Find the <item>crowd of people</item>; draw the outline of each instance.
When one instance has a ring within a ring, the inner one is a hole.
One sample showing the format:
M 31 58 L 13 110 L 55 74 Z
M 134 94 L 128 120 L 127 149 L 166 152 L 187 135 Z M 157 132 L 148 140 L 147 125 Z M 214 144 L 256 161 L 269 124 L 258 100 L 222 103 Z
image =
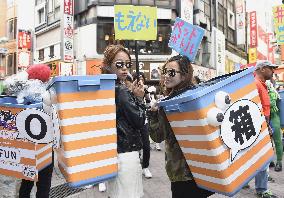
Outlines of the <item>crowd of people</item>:
M 172 197 L 176 198 L 199 197 L 200 198 L 210 196 L 215 193 L 198 187 L 195 182 L 189 167 L 163 110 L 157 106 L 157 101 L 162 98 L 166 97 L 170 97 L 178 93 L 182 90 L 194 89 L 197 84 L 201 82 L 199 78 L 193 76 L 193 68 L 189 59 L 185 56 L 180 55 L 174 56 L 165 62 L 161 69 L 160 88 L 145 85 L 146 81 L 145 77 L 143 73 L 136 73 L 130 74 L 130 69 L 132 65 L 131 57 L 127 49 L 120 45 L 110 45 L 105 49 L 102 70 L 102 74 L 117 74 L 115 89 L 116 117 L 117 139 L 118 165 L 119 168 L 117 177 L 108 181 L 100 184 L 100 191 L 107 191 L 109 198 L 139 198 L 143 196 L 143 189 L 142 178 L 143 176 L 149 179 L 153 176 L 149 168 L 151 141 L 153 141 L 156 149 L 161 150 L 159 143 L 165 141 L 166 168 L 165 168 L 171 184 Z M 282 135 L 280 124 L 278 100 L 280 99 L 276 89 L 273 88 L 273 83 L 269 83 L 272 79 L 274 70 L 277 66 L 268 61 L 259 61 L 255 68 L 255 80 L 261 101 L 264 115 L 268 124 L 270 133 L 273 138 L 276 150 L 276 156 L 275 171 L 282 171 L 282 158 L 283 154 Z M 277 197 L 268 189 L 268 182 L 269 174 L 266 166 L 255 176 L 256 192 L 258 197 L 267 198 Z M 51 165 L 39 172 L 39 180 L 37 184 L 38 188 L 37 198 L 48 197 L 49 195 L 51 177 L 53 165 Z M 20 190 L 20 198 L 28 198 L 34 182 L 23 180 Z

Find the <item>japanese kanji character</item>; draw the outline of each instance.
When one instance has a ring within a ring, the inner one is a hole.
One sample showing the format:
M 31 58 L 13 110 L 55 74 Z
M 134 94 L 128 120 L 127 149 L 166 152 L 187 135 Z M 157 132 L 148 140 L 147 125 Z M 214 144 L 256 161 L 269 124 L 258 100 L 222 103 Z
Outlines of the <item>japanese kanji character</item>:
M 244 142 L 244 137 L 248 141 L 251 137 L 256 135 L 256 133 L 251 116 L 249 112 L 248 113 L 249 107 L 248 105 L 244 106 L 240 106 L 238 110 L 234 111 L 235 110 L 230 111 L 230 114 L 229 121 L 233 123 L 234 125 L 230 127 L 235 134 L 235 141 L 242 145 Z

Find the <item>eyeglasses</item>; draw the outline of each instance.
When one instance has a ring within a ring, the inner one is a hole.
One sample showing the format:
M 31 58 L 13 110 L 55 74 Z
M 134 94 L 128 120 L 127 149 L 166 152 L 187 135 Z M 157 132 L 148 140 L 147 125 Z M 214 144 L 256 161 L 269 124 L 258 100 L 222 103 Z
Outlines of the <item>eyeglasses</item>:
M 117 69 L 120 69 L 124 67 L 125 66 L 127 68 L 131 68 L 132 64 L 132 62 L 128 61 L 129 62 L 117 61 L 113 63 L 115 64 L 113 65 L 115 65 Z
M 177 73 L 181 73 L 181 72 L 174 69 L 171 69 L 163 68 L 162 73 L 162 75 L 164 75 L 168 74 L 168 76 L 173 77 L 175 77 Z

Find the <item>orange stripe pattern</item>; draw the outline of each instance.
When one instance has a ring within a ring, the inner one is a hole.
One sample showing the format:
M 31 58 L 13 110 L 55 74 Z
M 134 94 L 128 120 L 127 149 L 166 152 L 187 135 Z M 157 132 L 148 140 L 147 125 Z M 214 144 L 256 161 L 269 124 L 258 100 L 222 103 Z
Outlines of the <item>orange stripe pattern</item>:
M 90 118 L 87 122 L 82 120 L 87 117 L 115 114 L 116 113 L 115 100 L 115 94 L 114 90 L 97 90 L 99 91 L 63 93 L 57 93 L 57 101 L 59 122 L 70 119 L 75 119 L 76 121 L 70 124 L 60 126 L 61 138 L 61 144 L 59 149 L 56 149 L 60 169 L 68 182 L 75 185 L 81 182 L 84 186 L 84 181 L 91 180 L 110 174 L 116 174 L 118 170 L 117 161 L 112 164 L 93 165 L 109 159 L 117 159 L 117 149 L 116 120 L 115 118 L 104 120 L 95 120 Z M 113 102 L 106 105 L 98 104 L 95 101 L 108 100 Z M 74 106 L 65 106 L 70 104 Z M 107 145 L 113 145 L 108 147 Z
M 180 126 L 173 125 L 172 128 L 177 138 L 179 144 L 183 152 L 196 183 L 203 188 L 227 195 L 232 195 L 236 193 L 248 179 L 252 177 L 273 155 L 273 151 L 270 137 L 268 133 L 266 122 L 263 121 L 260 135 L 254 144 L 248 148 L 239 152 L 236 158 L 231 162 L 230 148 L 227 147 L 222 140 L 220 134 L 220 128 L 211 125 L 199 126 Z M 207 107 L 193 111 L 173 113 L 168 113 L 167 117 L 170 123 L 178 121 L 192 120 L 195 121 L 207 119 L 207 112 L 212 108 L 216 106 L 213 100 Z M 233 93 L 229 94 L 232 100 L 232 103 L 240 99 L 248 99 L 258 104 L 260 104 L 259 96 L 254 94 L 257 90 L 254 82 L 250 82 L 246 86 L 242 87 Z M 247 164 L 255 158 L 256 161 L 253 166 Z M 191 137 L 197 137 L 203 139 L 199 140 L 189 139 Z M 259 151 L 265 148 L 261 154 Z M 247 166 L 249 168 L 242 168 Z

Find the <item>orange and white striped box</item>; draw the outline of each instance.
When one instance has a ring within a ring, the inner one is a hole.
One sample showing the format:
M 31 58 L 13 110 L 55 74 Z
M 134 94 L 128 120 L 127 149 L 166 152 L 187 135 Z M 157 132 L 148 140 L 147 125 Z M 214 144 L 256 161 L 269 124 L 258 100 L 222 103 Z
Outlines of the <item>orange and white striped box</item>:
M 49 89 L 56 93 L 57 107 L 57 112 L 59 120 L 60 134 L 60 145 L 57 152 L 60 169 L 71 186 L 76 187 L 97 183 L 107 180 L 116 176 L 118 167 L 117 164 L 117 146 L 116 123 L 115 90 L 115 83 L 116 75 L 103 74 L 94 76 L 73 76 L 55 77 L 49 87 Z
M 202 188 L 229 196 L 233 196 L 259 172 L 259 170 L 264 169 L 272 159 L 273 155 L 273 150 L 270 137 L 265 119 L 262 112 L 262 107 L 255 83 L 253 74 L 254 68 L 250 68 L 245 70 L 218 77 L 199 85 L 196 89 L 189 90 L 175 97 L 163 101 L 159 103 L 165 111 L 171 126 L 188 164 L 197 185 Z
M 33 124 L 41 126 L 41 122 L 37 122 L 37 118 L 31 117 L 29 112 L 40 113 L 35 115 L 40 119 L 48 122 L 48 115 L 37 109 L 43 108 L 41 103 L 28 105 L 17 104 L 15 97 L 0 97 L 0 174 L 27 180 L 37 181 L 38 177 L 38 171 L 39 171 L 52 163 L 52 143 L 37 143 L 41 141 L 33 141 L 33 138 L 38 138 L 38 140 L 48 133 L 50 129 L 42 131 L 36 131 L 43 129 L 36 127 Z M 42 126 L 47 129 L 50 125 Z M 23 130 L 29 131 L 24 135 Z M 18 129 L 20 125 L 22 129 Z M 17 119 L 17 125 L 15 124 Z

